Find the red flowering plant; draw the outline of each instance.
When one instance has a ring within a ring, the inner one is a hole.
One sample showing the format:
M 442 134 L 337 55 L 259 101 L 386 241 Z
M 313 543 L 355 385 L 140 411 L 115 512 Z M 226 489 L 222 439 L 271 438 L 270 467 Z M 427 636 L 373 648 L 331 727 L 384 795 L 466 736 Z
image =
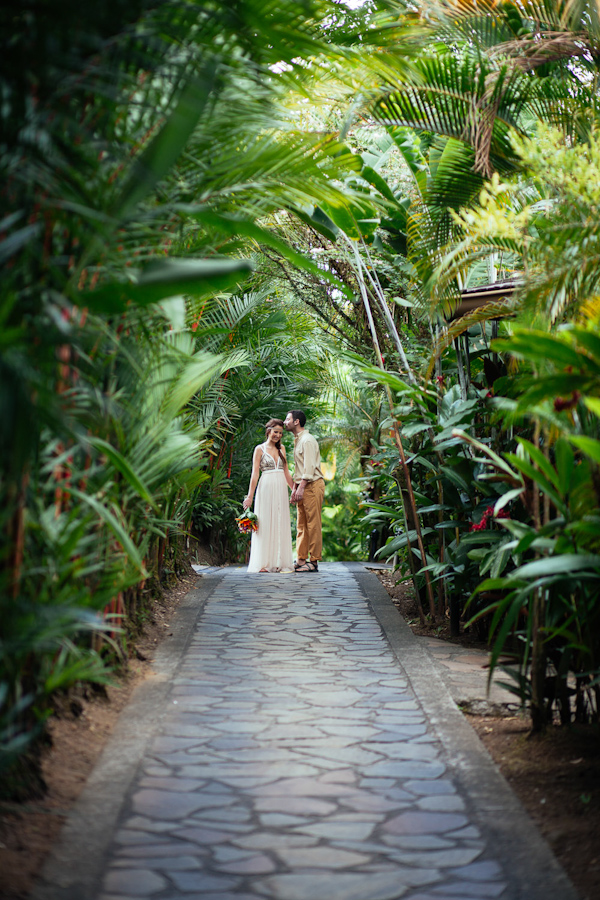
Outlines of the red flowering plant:
M 257 514 L 247 509 L 243 514 L 235 518 L 239 532 L 245 534 L 256 532 L 258 529 L 258 519 Z
M 488 506 L 485 510 L 479 522 L 472 524 L 469 530 L 472 532 L 484 531 L 490 518 L 494 519 L 494 509 L 492 506 Z M 500 519 L 506 519 L 510 518 L 509 514 L 506 510 L 502 509 L 496 514 L 495 518 Z

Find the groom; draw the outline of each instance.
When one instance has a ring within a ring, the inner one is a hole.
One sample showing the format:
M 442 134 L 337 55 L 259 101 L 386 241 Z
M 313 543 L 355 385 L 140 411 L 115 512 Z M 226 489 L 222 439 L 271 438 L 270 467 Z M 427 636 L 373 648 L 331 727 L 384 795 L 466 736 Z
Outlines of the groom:
M 305 429 L 306 415 L 302 410 L 292 410 L 287 413 L 284 423 L 286 430 L 294 434 L 294 485 L 291 496 L 291 503 L 297 503 L 297 536 L 296 547 L 297 553 L 296 572 L 317 572 L 322 555 L 322 533 L 321 514 L 324 496 L 324 483 L 321 467 L 319 445 L 315 438 Z

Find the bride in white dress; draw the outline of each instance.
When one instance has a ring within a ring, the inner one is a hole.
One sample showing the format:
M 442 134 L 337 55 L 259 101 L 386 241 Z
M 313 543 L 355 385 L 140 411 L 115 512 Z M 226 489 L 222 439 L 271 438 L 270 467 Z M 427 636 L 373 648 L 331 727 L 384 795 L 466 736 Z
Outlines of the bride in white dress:
M 266 441 L 255 448 L 253 455 L 253 465 L 249 491 L 243 502 L 244 509 L 250 508 L 256 490 L 254 509 L 258 519 L 258 530 L 252 533 L 250 558 L 248 568 L 248 573 L 267 572 L 293 572 L 293 559 L 291 530 L 289 492 L 293 487 L 293 482 L 288 468 L 285 449 L 280 443 L 283 432 L 283 420 L 271 419 L 266 426 Z

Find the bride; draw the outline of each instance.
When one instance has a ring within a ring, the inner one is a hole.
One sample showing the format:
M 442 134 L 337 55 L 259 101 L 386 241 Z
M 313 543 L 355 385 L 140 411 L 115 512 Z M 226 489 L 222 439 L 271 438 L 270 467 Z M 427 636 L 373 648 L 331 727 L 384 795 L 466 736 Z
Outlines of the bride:
M 265 572 L 293 572 L 293 560 L 288 486 L 293 490 L 293 482 L 288 469 L 285 449 L 281 443 L 284 427 L 281 419 L 270 419 L 265 427 L 266 441 L 254 449 L 253 464 L 249 490 L 243 501 L 243 509 L 249 509 L 256 491 L 254 510 L 258 519 L 258 530 L 252 533 L 250 558 L 248 568 L 248 573 Z

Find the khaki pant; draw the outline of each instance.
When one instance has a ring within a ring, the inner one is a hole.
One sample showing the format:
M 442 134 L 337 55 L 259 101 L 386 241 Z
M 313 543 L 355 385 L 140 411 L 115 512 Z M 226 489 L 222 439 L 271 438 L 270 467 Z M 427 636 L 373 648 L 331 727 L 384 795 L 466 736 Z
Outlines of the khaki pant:
M 297 503 L 297 527 L 296 554 L 298 560 L 305 560 L 309 559 L 314 562 L 320 561 L 322 557 L 322 534 L 321 513 L 323 504 L 325 487 L 323 479 L 319 478 L 315 481 L 306 484 L 302 500 Z

